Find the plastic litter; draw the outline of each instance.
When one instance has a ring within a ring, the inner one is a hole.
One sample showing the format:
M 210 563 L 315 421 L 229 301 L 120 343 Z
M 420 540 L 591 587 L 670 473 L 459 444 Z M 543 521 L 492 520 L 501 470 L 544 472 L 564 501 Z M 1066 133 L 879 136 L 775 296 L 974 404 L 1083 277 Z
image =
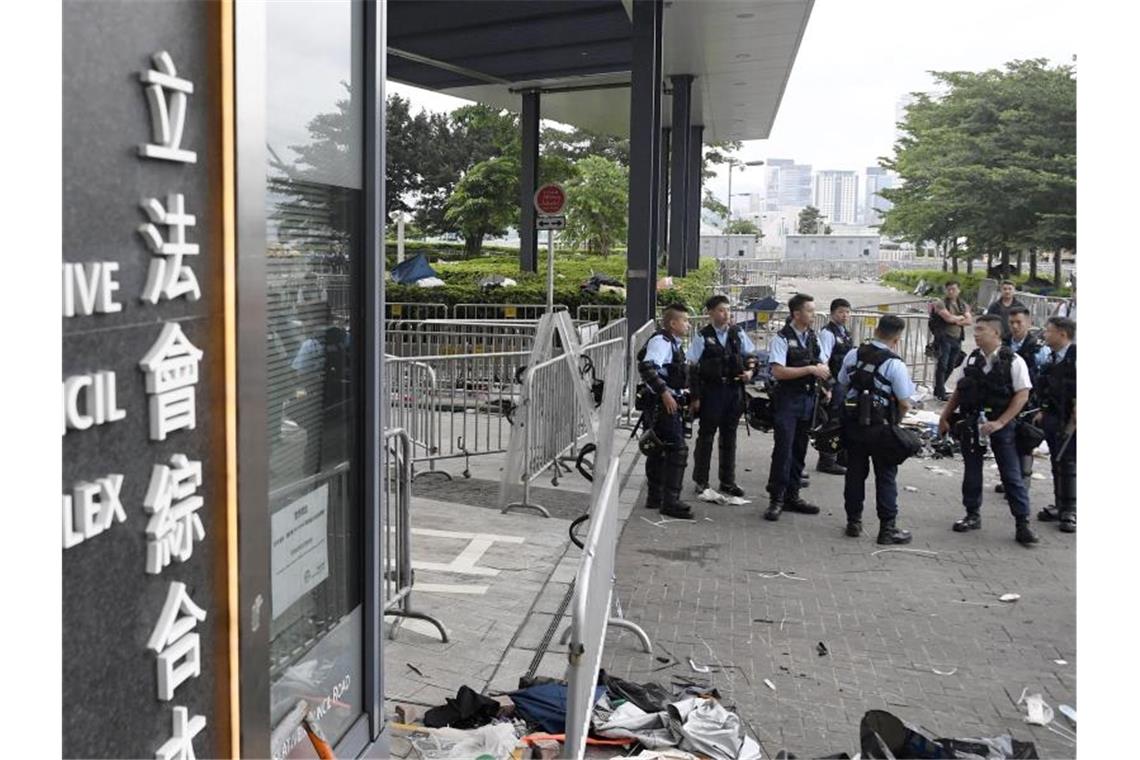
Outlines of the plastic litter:
M 1021 597 L 1020 594 L 1014 593 L 1008 593 L 1000 596 L 998 601 L 1010 603 L 1018 601 Z
M 916 493 L 920 490 L 918 488 L 911 486 L 904 486 L 904 491 L 912 493 Z
M 1077 714 L 1075 708 L 1068 705 L 1061 704 L 1058 709 L 1075 727 L 1077 723 Z
M 711 673 L 711 668 L 706 665 L 699 665 L 691 657 L 687 659 L 691 668 L 694 672 L 703 673 Z
M 1068 663 L 1066 660 L 1062 659 L 1057 659 L 1053 662 L 1058 665 L 1067 665 Z
M 776 688 L 772 681 L 766 678 L 764 680 L 765 685 L 769 688 L 775 692 Z
M 938 552 L 924 550 L 900 548 L 888 548 L 886 549 L 881 549 L 871 552 L 871 556 L 875 556 L 884 553 L 901 553 L 916 554 L 926 556 L 937 556 Z
M 1028 695 L 1026 686 L 1016 705 L 1025 705 L 1027 714 L 1024 721 L 1031 724 L 1044 726 L 1052 722 L 1054 715 L 1052 708 L 1045 702 L 1041 694 L 1036 694 Z
M 951 476 L 951 478 L 954 474 L 953 472 L 947 469 L 937 466 L 932 465 L 928 465 L 924 468 L 938 475 Z
M 955 675 L 958 669 L 955 667 L 948 671 L 943 671 L 936 668 L 931 669 L 934 674 L 942 676 L 950 676 Z
M 829 655 L 829 650 L 824 642 L 819 642 L 817 645 L 817 652 L 820 657 Z
M 696 497 L 703 502 L 734 506 L 742 506 L 752 503 L 751 500 L 744 499 L 736 496 L 726 496 L 710 488 L 706 488 L 703 492 Z

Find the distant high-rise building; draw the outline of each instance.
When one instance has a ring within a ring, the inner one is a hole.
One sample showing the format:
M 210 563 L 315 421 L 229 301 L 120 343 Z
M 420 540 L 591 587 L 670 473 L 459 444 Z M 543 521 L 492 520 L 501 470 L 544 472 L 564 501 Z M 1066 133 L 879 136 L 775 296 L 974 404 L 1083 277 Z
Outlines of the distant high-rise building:
M 827 223 L 848 224 L 856 224 L 858 179 L 856 171 L 842 171 L 831 170 L 818 172 L 816 176 L 815 205 L 824 216 Z
M 864 213 L 863 223 L 868 226 L 880 224 L 881 220 L 881 212 L 890 209 L 894 204 L 877 194 L 880 190 L 895 187 L 897 178 L 894 174 L 880 167 L 867 167 L 866 174 Z
M 812 203 L 812 166 L 796 164 L 793 159 L 766 159 L 765 164 L 765 211 L 777 211 L 783 207 L 792 206 L 805 207 Z

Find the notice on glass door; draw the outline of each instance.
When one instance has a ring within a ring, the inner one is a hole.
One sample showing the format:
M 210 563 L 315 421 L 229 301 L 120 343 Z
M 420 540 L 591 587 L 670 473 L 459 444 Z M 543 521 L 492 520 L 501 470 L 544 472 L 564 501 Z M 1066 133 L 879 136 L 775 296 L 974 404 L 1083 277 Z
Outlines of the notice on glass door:
M 327 524 L 329 486 L 325 484 L 274 513 L 271 520 L 272 542 L 271 558 L 272 578 L 272 613 L 274 620 L 327 578 L 329 573 L 328 560 Z

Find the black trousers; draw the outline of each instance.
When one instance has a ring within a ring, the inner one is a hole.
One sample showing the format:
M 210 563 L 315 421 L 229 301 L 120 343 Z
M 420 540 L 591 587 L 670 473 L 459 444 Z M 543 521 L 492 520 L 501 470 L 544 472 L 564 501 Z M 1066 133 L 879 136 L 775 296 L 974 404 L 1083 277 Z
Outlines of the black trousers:
M 793 499 L 798 496 L 804 468 L 816 398 L 813 393 L 791 391 L 777 392 L 773 395 L 774 415 L 774 445 L 767 489 L 773 500 Z
M 699 426 L 694 459 L 693 479 L 697 484 L 708 485 L 713 439 L 719 434 L 719 453 L 718 472 L 720 485 L 735 485 L 735 466 L 737 434 L 743 405 L 740 385 L 735 383 L 720 383 L 704 386 L 699 409 Z

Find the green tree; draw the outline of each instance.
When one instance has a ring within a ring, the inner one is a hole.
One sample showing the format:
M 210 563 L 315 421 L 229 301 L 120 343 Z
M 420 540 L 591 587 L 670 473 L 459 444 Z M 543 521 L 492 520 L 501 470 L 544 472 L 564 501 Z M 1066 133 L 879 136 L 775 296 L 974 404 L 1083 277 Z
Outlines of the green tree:
M 584 248 L 590 253 L 609 254 L 614 244 L 624 240 L 627 233 L 628 187 L 628 170 L 618 163 L 602 156 L 588 156 L 575 163 L 576 175 L 567 185 L 567 216 L 566 239 L 573 245 Z
M 749 219 L 737 219 L 731 221 L 725 226 L 725 234 L 750 235 L 762 236 L 761 232 L 755 223 Z
M 444 221 L 464 238 L 465 257 L 479 255 L 485 237 L 503 235 L 508 227 L 518 223 L 518 188 L 519 166 L 514 157 L 498 156 L 482 161 L 474 166 L 461 178 L 448 198 L 444 210 Z
M 1075 248 L 1075 75 L 1071 66 L 1051 66 L 1043 59 L 1010 62 L 1001 70 L 932 73 L 945 93 L 938 96 L 919 95 L 900 125 L 901 135 L 892 157 L 879 160 L 881 165 L 900 174 L 902 186 L 881 192 L 895 206 L 885 214 L 883 233 L 915 242 L 931 241 L 955 259 L 965 250 L 969 263 L 975 256 L 1000 257 L 1003 271 L 1010 272 L 1011 254 L 1028 252 L 1034 269 L 1037 249 Z
M 540 152 L 543 157 L 561 157 L 573 163 L 589 156 L 600 156 L 626 167 L 629 165 L 629 137 L 618 137 L 597 134 L 586 130 L 576 129 L 568 131 L 554 127 L 544 127 L 541 131 L 541 141 Z
M 715 218 L 707 219 L 712 225 L 721 228 L 728 216 L 728 207 L 717 198 L 709 188 L 705 188 L 702 203 L 702 208 L 710 213 Z
M 389 219 L 394 211 L 411 211 L 409 202 L 412 196 L 423 187 L 423 179 L 420 170 L 424 156 L 432 150 L 430 116 L 422 107 L 417 115 L 411 115 L 410 101 L 393 93 L 386 99 L 385 184 L 385 210 Z
M 817 234 L 821 231 L 819 226 L 822 222 L 822 214 L 818 208 L 809 205 L 800 211 L 797 222 L 797 234 Z M 824 232 L 824 234 L 830 234 L 829 226 Z

